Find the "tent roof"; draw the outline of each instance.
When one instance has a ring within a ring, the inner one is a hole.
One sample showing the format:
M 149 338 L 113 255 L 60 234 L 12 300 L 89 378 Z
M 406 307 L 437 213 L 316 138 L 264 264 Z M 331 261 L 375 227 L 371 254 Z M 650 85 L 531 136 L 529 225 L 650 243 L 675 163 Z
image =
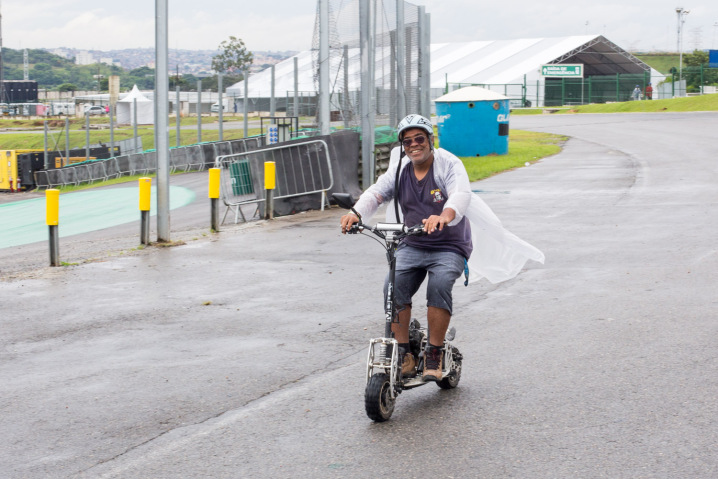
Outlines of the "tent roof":
M 130 93 L 117 102 L 133 102 L 135 98 L 139 102 L 150 102 L 153 101 L 144 96 L 140 90 L 138 89 L 137 85 L 134 85 Z
M 664 77 L 640 60 L 601 35 L 585 35 L 551 38 L 533 38 L 506 40 L 431 44 L 431 88 L 444 90 L 446 83 L 487 84 L 523 83 L 525 75 L 527 83 L 541 79 L 540 69 L 543 64 L 580 63 L 585 65 L 584 76 L 644 73 L 648 71 L 655 82 Z M 275 95 L 279 97 L 294 91 L 294 57 L 298 62 L 298 91 L 316 93 L 311 51 L 304 51 L 275 65 Z M 249 77 L 248 92 L 249 97 L 271 97 L 271 67 Z M 390 51 L 378 51 L 376 57 L 376 84 L 388 84 L 391 70 L 388 66 Z M 359 90 L 359 48 L 349 48 L 349 90 Z M 339 61 L 330 61 L 330 75 L 334 86 L 341 89 L 343 82 L 343 71 Z M 241 98 L 245 95 L 243 81 L 226 88 L 227 95 Z
M 528 82 L 540 78 L 540 67 L 545 64 L 581 63 L 585 65 L 584 76 L 644 73 L 652 70 L 649 66 L 601 35 L 578 36 L 456 43 L 433 44 L 431 48 L 432 65 L 431 69 L 432 75 L 431 87 L 436 88 L 445 86 L 446 81 L 453 83 L 478 83 L 491 84 L 522 83 L 525 74 Z

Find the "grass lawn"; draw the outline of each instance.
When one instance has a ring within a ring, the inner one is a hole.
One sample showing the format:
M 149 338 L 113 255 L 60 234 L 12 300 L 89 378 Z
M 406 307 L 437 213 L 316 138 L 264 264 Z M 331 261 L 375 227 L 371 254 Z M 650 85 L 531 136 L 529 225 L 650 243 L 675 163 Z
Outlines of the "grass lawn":
M 669 75 L 672 67 L 678 68 L 680 63 L 680 58 L 678 54 L 640 54 L 635 56 L 642 61 L 649 65 L 656 70 L 665 75 Z
M 0 133 L 0 149 L 44 149 L 44 136 L 42 132 Z M 64 151 L 65 147 L 65 131 L 51 130 L 48 136 L 49 149 Z M 138 127 L 138 134 L 142 139 L 142 144 L 145 149 L 152 149 L 154 145 L 154 127 L 142 125 Z M 109 146 L 110 140 L 110 129 L 96 130 L 90 129 L 90 144 L 103 143 Z M 69 137 L 70 148 L 82 148 L 85 144 L 86 132 L 75 130 L 71 127 Z M 180 145 L 188 145 L 197 143 L 197 129 L 182 129 L 180 133 Z M 132 127 L 116 127 L 114 131 L 114 141 L 128 139 L 134 137 L 134 131 Z M 201 135 L 202 142 L 219 141 L 219 130 L 203 129 Z M 243 129 L 225 129 L 223 131 L 223 139 L 227 140 L 243 138 Z M 169 130 L 169 147 L 176 147 L 176 129 L 172 126 Z M 248 132 L 249 136 L 260 134 L 259 128 L 249 128 Z
M 480 157 L 461 157 L 471 181 L 477 181 L 505 171 L 525 166 L 535 162 L 542 158 L 560 153 L 562 144 L 566 141 L 567 137 L 560 135 L 533 132 L 518 130 L 511 130 L 509 137 L 509 152 L 505 155 L 491 155 Z
M 718 111 L 718 94 L 709 94 L 705 95 L 677 98 L 657 100 L 646 100 L 583 105 L 576 105 L 568 107 L 555 107 L 549 108 L 557 110 L 554 114 L 589 113 L 610 113 L 633 112 L 678 112 L 701 111 Z M 511 114 L 516 115 L 539 114 L 543 113 L 544 108 L 513 109 Z

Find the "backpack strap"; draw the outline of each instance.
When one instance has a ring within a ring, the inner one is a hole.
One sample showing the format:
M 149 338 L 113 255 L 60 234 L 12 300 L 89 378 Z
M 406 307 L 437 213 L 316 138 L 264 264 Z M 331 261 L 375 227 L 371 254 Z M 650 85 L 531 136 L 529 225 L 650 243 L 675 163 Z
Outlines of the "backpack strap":
M 396 221 L 399 222 L 399 186 L 400 174 L 402 163 L 403 158 L 405 155 L 404 149 L 400 147 L 401 149 L 400 157 L 398 162 L 395 179 L 394 193 L 394 197 L 395 217 Z

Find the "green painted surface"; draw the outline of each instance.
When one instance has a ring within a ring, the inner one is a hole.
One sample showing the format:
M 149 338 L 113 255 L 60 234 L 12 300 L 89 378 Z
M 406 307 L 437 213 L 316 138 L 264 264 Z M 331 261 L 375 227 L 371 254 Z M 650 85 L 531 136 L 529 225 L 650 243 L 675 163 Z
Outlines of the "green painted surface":
M 137 222 L 139 231 L 140 212 L 139 207 L 139 187 L 128 187 L 70 193 L 60 195 L 58 236 L 64 237 L 98 230 L 126 223 Z M 4 248 L 48 240 L 48 227 L 45 221 L 45 198 L 36 198 L 12 203 L 0 204 L 0 220 L 2 224 L 0 231 L 0 248 Z M 190 203 L 195 200 L 195 193 L 187 188 L 170 186 L 170 209 L 175 209 Z M 156 187 L 152 186 L 151 216 L 156 215 Z

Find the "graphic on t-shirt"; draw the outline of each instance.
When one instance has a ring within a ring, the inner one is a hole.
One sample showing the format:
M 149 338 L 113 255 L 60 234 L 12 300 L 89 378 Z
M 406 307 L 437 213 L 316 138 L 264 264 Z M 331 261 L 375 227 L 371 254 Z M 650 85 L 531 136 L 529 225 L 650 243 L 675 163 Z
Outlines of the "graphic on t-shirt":
M 435 189 L 430 192 L 433 198 L 433 202 L 436 203 L 441 203 L 445 200 L 440 189 Z

